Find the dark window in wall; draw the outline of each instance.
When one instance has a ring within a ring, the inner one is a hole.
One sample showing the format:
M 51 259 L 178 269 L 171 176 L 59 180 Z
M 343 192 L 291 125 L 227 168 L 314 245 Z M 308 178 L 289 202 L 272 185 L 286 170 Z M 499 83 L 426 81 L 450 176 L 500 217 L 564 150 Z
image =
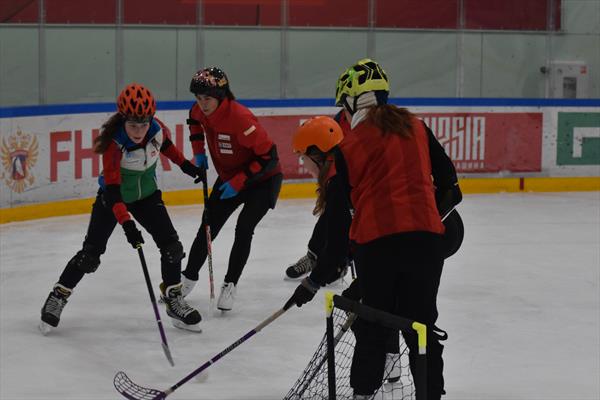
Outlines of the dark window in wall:
M 63 24 L 68 23 L 97 24 L 114 24 L 116 21 L 116 0 L 46 0 L 44 4 L 46 11 L 46 23 L 59 23 Z
M 192 1 L 172 0 L 124 0 L 123 22 L 126 24 L 160 24 L 183 25 L 196 24 L 196 2 Z
M 34 23 L 38 22 L 39 16 L 39 4 L 38 0 L 0 0 L 0 23 Z
M 204 21 L 205 25 L 222 25 L 245 26 L 277 26 L 281 25 L 281 0 L 203 0 L 204 8 Z M 183 0 L 186 1 L 195 1 L 193 0 Z
M 413 28 L 436 29 L 455 29 L 459 26 L 458 7 L 459 0 L 377 0 L 376 7 L 376 26 L 388 28 Z
M 464 0 L 465 14 L 465 28 L 470 29 L 526 30 L 546 30 L 551 28 L 547 24 L 549 0 Z M 555 9 L 554 12 L 554 30 L 560 30 L 560 16 L 561 0 L 554 0 Z
M 289 0 L 289 26 L 336 27 L 368 27 L 368 0 Z

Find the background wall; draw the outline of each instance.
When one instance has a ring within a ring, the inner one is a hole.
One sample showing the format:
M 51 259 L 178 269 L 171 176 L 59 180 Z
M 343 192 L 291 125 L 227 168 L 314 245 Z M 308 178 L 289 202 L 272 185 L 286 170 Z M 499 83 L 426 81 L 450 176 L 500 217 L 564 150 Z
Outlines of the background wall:
M 343 0 L 110 0 L 101 2 L 94 0 L 0 0 L 0 107 L 26 105 L 101 102 L 112 102 L 125 82 L 136 81 L 148 85 L 160 100 L 189 100 L 189 79 L 196 70 L 207 65 L 220 65 L 229 75 L 235 94 L 240 98 L 332 98 L 336 78 L 345 67 L 366 56 L 374 58 L 382 64 L 390 76 L 392 95 L 399 97 L 486 97 L 541 98 L 550 97 L 548 75 L 539 71 L 553 60 L 585 61 L 589 78 L 589 97 L 600 98 L 600 0 L 368 0 L 354 0 L 351 8 Z

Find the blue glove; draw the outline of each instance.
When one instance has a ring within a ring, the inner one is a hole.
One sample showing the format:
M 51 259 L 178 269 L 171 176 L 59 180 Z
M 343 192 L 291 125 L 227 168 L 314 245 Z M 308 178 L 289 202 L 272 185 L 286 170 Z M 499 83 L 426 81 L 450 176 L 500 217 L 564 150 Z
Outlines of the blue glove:
M 209 167 L 208 166 L 208 162 L 206 154 L 202 153 L 200 153 L 194 155 L 194 158 L 196 166 L 204 168 L 206 171 Z
M 219 189 L 222 193 L 221 192 L 220 198 L 221 200 L 228 199 L 234 197 L 238 194 L 238 191 L 231 185 L 229 181 L 222 184 L 219 188 Z

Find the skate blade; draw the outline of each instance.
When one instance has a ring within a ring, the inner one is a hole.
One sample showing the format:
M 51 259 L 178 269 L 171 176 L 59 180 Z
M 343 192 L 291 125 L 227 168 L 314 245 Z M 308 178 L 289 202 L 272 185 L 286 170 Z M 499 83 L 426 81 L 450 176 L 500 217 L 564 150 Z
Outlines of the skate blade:
M 200 323 L 198 323 L 194 325 L 189 325 L 179 320 L 171 318 L 172 325 L 177 328 L 197 333 L 201 333 L 203 331 L 200 327 Z
M 43 321 L 40 321 L 39 325 L 38 325 L 40 332 L 41 330 L 42 335 L 46 336 L 49 333 L 55 328 Z

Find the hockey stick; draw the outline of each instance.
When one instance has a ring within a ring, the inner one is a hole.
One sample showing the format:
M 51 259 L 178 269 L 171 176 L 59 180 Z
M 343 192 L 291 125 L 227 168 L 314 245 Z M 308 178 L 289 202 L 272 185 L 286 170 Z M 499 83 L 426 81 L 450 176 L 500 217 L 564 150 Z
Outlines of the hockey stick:
M 260 331 L 288 310 L 293 304 L 290 299 L 284 306 L 266 319 L 235 342 L 209 360 L 175 384 L 167 389 L 163 391 L 155 389 L 143 387 L 133 382 L 124 372 L 120 371 L 114 377 L 113 383 L 117 391 L 126 398 L 132 400 L 162 400 L 172 393 L 178 388 L 203 371 L 250 338 Z
M 174 366 L 174 362 L 168 345 L 166 337 L 161 320 L 151 282 L 148 270 L 141 244 L 137 248 L 145 279 L 152 305 L 154 310 L 155 316 L 157 322 L 162 343 L 161 344 L 165 355 L 171 366 Z
M 209 224 L 208 207 L 208 189 L 207 178 L 205 177 L 202 182 L 203 184 L 204 208 L 203 216 L 203 220 L 205 227 L 207 247 L 208 266 L 209 272 L 210 298 L 210 306 L 211 310 L 214 310 L 215 302 L 214 279 L 212 261 L 212 244 L 211 233 Z

